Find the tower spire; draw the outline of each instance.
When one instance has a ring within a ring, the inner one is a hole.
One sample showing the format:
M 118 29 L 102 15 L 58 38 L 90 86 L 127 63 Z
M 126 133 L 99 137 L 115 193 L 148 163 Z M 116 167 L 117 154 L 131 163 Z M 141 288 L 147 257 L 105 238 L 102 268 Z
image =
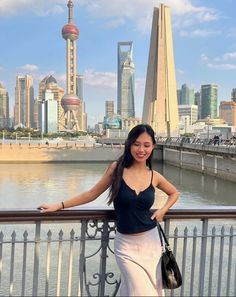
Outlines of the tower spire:
M 68 9 L 68 23 L 73 23 L 73 5 L 74 7 L 73 2 L 72 0 L 69 0 L 67 5 Z
M 78 114 L 82 114 L 80 113 L 82 103 L 76 94 L 76 41 L 79 36 L 79 31 L 77 27 L 73 22 L 73 1 L 69 0 L 67 5 L 68 9 L 68 22 L 62 29 L 62 37 L 66 40 L 67 46 L 66 45 L 67 51 L 66 55 L 67 67 L 67 90 L 66 94 L 62 98 L 61 104 L 64 110 L 65 122 L 65 126 L 67 130 L 74 130 L 78 131 L 82 129 L 81 128 L 78 123 Z

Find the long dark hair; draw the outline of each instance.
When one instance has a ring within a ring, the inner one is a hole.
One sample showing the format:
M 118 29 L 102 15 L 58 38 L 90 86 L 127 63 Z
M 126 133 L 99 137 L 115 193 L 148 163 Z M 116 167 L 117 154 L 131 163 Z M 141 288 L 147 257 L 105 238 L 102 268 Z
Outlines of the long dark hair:
M 131 146 L 141 134 L 145 133 L 145 132 L 151 137 L 153 144 L 156 144 L 155 138 L 155 134 L 151 126 L 146 124 L 140 124 L 131 129 L 125 142 L 125 145 L 124 152 L 119 158 L 117 161 L 117 165 L 113 172 L 112 181 L 109 191 L 108 200 L 108 205 L 109 205 L 113 202 L 117 195 L 119 190 L 123 173 L 124 168 L 128 168 L 132 165 L 134 160 L 131 153 Z M 150 169 L 151 171 L 152 167 L 152 161 L 153 151 L 147 160 L 146 159 L 146 164 Z

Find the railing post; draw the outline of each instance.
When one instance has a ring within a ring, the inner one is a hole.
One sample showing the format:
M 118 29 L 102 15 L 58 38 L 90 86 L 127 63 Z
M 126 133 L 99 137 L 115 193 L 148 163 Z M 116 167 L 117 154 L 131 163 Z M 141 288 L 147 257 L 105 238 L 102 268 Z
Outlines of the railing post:
M 79 264 L 79 277 L 78 292 L 78 296 L 83 296 L 83 277 L 85 261 L 85 252 L 86 234 L 87 222 L 86 220 L 82 220 L 81 223 L 81 232 L 80 247 Z
M 217 175 L 217 157 L 218 156 L 214 155 L 214 174 Z
M 40 246 L 40 238 L 41 222 L 36 222 L 35 227 L 35 239 L 34 256 L 34 261 L 33 278 L 33 285 L 32 296 L 38 296 L 38 284 L 39 268 L 39 264 Z
M 203 219 L 202 222 L 202 234 L 201 245 L 200 260 L 199 279 L 199 296 L 203 296 L 204 295 L 204 291 L 205 273 L 206 253 L 207 247 L 207 242 L 208 224 L 208 219 Z
M 106 275 L 106 271 L 107 253 L 107 248 L 109 240 L 108 224 L 108 220 L 104 220 L 101 237 L 101 247 L 100 266 L 100 272 L 99 270 L 100 277 L 100 281 L 98 291 L 98 296 L 105 296 L 105 291 Z
M 3 246 L 3 238 L 4 236 L 2 230 L 0 233 L 0 289 L 2 285 L 2 262 Z

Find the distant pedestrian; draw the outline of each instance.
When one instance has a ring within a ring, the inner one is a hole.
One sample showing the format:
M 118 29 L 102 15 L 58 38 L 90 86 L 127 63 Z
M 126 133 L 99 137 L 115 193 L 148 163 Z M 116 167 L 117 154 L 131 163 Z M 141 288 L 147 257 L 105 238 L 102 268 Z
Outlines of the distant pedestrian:
M 215 135 L 213 139 L 213 141 L 214 147 L 217 143 L 219 146 L 220 140 L 219 135 Z
M 159 234 L 156 225 L 156 220 L 161 222 L 165 214 L 172 205 L 177 201 L 179 194 L 175 187 L 160 174 L 152 169 L 152 157 L 155 144 L 154 130 L 148 125 L 141 124 L 134 127 L 129 133 L 126 141 L 123 155 L 109 166 L 103 176 L 97 184 L 89 190 L 65 201 L 51 204 L 43 204 L 40 206 L 41 212 L 51 212 L 91 202 L 109 188 L 109 197 L 108 204 L 113 203 L 115 210 L 117 222 L 117 230 L 114 245 L 114 251 L 117 263 L 121 272 L 121 279 L 120 296 L 163 296 L 163 294 L 160 259 L 162 253 Z M 167 194 L 168 198 L 164 206 L 153 213 L 150 211 L 155 199 L 155 188 L 158 188 Z

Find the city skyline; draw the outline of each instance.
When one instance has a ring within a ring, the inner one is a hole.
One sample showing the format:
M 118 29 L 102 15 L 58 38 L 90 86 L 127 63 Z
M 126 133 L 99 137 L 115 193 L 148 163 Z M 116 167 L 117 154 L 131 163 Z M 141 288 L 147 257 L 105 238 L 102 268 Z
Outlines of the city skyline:
M 113 99 L 117 103 L 116 73 L 117 69 L 116 46 L 118 41 L 132 40 L 134 45 L 134 61 L 136 68 L 135 104 L 137 117 L 141 117 L 142 111 L 150 38 L 153 7 L 163 3 L 170 6 L 171 10 L 177 85 L 178 89 L 185 83 L 196 91 L 200 90 L 202 84 L 209 84 L 214 83 L 219 85 L 219 101 L 231 100 L 231 91 L 236 85 L 234 77 L 236 73 L 236 27 L 234 23 L 234 12 L 235 2 L 231 0 L 222 1 L 218 0 L 198 1 L 171 0 L 167 1 L 151 1 L 139 0 L 135 6 L 133 1 L 126 2 L 121 0 L 117 0 L 115 4 L 106 0 L 97 0 L 95 6 L 86 1 L 74 1 L 74 16 L 80 32 L 77 47 L 78 56 L 77 73 L 84 75 L 84 97 L 89 124 L 95 123 L 104 116 L 104 101 Z M 67 16 L 67 0 L 35 1 L 25 0 L 13 1 L 9 0 L 6 4 L 0 2 L 0 25 L 3 33 L 0 66 L 0 81 L 9 93 L 10 101 L 10 113 L 12 114 L 15 96 L 14 92 L 16 75 L 32 74 L 34 81 L 35 97 L 38 93 L 38 84 L 41 79 L 51 73 L 65 90 L 66 81 L 65 64 L 64 58 L 65 52 L 64 42 L 61 37 L 61 30 Z

